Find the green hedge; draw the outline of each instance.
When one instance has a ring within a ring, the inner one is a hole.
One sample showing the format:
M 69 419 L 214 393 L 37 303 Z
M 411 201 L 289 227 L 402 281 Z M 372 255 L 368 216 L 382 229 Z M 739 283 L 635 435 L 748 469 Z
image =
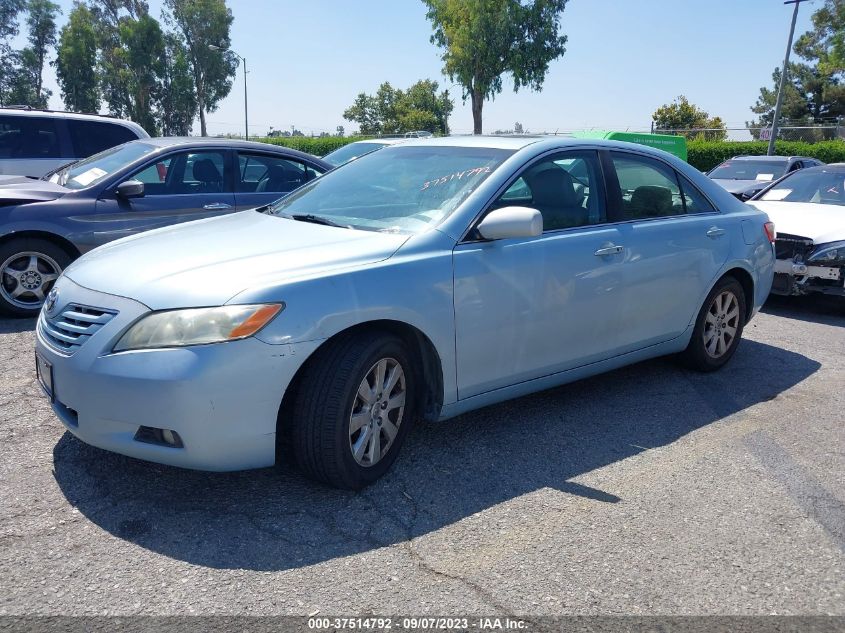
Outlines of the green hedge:
M 692 140 L 688 142 L 688 162 L 699 170 L 705 171 L 734 156 L 741 155 L 765 155 L 767 151 L 767 142 L 759 141 L 740 142 Z M 776 145 L 776 153 L 780 155 L 796 155 L 816 158 L 826 163 L 845 162 L 845 139 L 812 143 L 793 141 L 778 141 Z M 349 143 L 368 138 L 360 136 L 338 137 L 298 137 L 280 137 L 253 139 L 302 151 L 318 156 L 322 156 Z
M 705 141 L 693 140 L 688 142 L 688 162 L 699 170 L 706 171 L 711 169 L 720 163 L 734 156 L 743 155 L 766 155 L 769 143 L 762 141 L 736 142 L 724 141 Z M 845 162 L 845 140 L 834 140 L 814 143 L 798 141 L 777 141 L 775 150 L 777 155 L 802 156 L 816 158 L 826 163 Z
M 278 145 L 301 151 L 318 156 L 323 156 L 351 142 L 360 140 L 364 140 L 365 137 L 338 137 L 334 136 L 322 137 L 316 137 L 296 136 L 289 137 L 251 138 L 251 140 Z

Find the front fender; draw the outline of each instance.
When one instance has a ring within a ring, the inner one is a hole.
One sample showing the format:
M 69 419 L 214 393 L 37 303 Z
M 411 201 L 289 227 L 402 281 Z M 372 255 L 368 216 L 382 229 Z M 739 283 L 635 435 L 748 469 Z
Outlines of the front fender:
M 410 325 L 430 340 L 440 358 L 443 372 L 444 405 L 457 399 L 451 243 L 447 240 L 442 250 L 400 249 L 399 253 L 387 260 L 351 270 L 338 271 L 320 276 L 281 283 L 273 287 L 245 291 L 231 299 L 229 303 L 255 303 L 283 301 L 286 309 L 271 323 L 256 336 L 267 343 L 280 345 L 327 339 L 352 327 L 370 322 L 386 320 Z

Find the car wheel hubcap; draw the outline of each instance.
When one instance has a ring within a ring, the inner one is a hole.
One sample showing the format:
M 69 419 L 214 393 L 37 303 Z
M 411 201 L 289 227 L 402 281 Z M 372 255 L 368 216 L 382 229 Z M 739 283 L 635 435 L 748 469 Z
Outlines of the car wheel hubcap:
M 723 291 L 715 297 L 707 312 L 702 336 L 706 353 L 714 359 L 722 357 L 730 348 L 738 332 L 740 315 L 738 298 L 732 291 Z
M 5 260 L 0 268 L 2 279 L 0 286 L 0 293 L 6 301 L 16 307 L 26 309 L 38 309 L 44 301 L 47 293 L 62 271 L 57 262 L 43 253 L 29 252 L 22 252 L 13 255 Z
M 358 387 L 349 420 L 349 444 L 354 459 L 360 466 L 369 467 L 375 465 L 386 455 L 395 440 L 402 421 L 405 406 L 406 394 L 405 374 L 399 362 L 392 358 L 384 358 L 375 363 L 368 371 Z

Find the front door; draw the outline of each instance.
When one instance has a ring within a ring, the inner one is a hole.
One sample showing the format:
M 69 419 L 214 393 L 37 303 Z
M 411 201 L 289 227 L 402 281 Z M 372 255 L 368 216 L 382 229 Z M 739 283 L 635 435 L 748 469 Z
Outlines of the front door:
M 573 151 L 556 154 L 530 165 L 491 208 L 515 205 L 535 208 L 543 214 L 544 232 L 539 237 L 491 241 L 469 240 L 454 249 L 455 312 L 458 389 L 460 399 L 611 357 L 618 345 L 624 256 L 617 248 L 621 235 L 617 227 L 607 224 L 605 195 L 597 153 L 592 151 Z
M 215 216 L 235 211 L 235 201 L 226 169 L 228 150 L 193 150 L 173 153 L 159 158 L 123 180 L 139 180 L 145 184 L 144 197 L 124 199 L 116 195 L 112 188 L 105 190 L 97 201 L 96 214 L 88 219 L 97 223 L 91 237 L 93 247 L 138 232 L 183 222 Z

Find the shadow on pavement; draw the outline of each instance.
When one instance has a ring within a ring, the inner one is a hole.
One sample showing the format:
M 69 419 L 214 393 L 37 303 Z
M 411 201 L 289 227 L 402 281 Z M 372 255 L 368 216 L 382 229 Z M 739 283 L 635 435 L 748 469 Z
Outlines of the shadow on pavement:
M 22 318 L 18 319 L 4 318 L 0 320 L 0 334 L 5 334 L 20 333 L 34 330 L 38 319 L 32 318 Z
M 762 309 L 765 313 L 787 318 L 827 325 L 845 327 L 845 297 L 840 297 L 816 294 L 805 296 L 786 296 L 770 295 Z
M 54 448 L 55 477 L 66 498 L 91 521 L 116 536 L 163 555 L 208 567 L 282 571 L 360 553 L 423 535 L 524 494 L 546 487 L 609 504 L 621 500 L 612 490 L 597 490 L 570 480 L 653 447 L 669 444 L 694 430 L 772 398 L 812 375 L 821 365 L 801 355 L 745 339 L 731 363 L 719 373 L 701 374 L 684 371 L 668 360 L 652 361 L 471 413 L 446 423 L 419 425 L 408 437 L 399 459 L 386 477 L 361 493 L 338 491 L 310 482 L 289 468 L 219 474 L 189 471 L 142 462 L 89 447 L 66 433 Z

